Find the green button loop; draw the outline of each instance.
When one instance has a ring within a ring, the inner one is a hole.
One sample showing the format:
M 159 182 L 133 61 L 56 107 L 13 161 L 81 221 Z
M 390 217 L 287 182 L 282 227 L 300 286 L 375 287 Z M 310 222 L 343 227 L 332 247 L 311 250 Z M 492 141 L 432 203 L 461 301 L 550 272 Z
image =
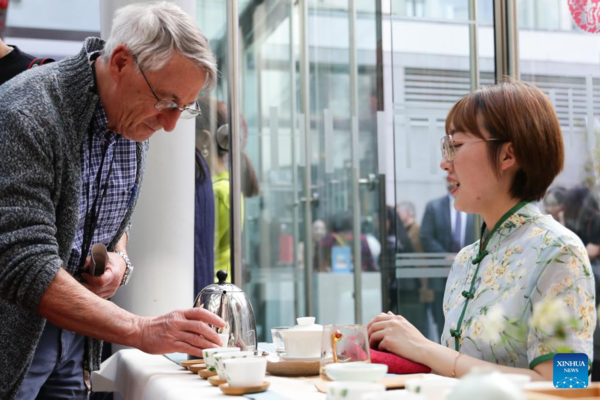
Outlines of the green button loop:
M 477 266 L 471 282 L 469 290 L 464 290 L 461 294 L 466 298 L 465 303 L 458 322 L 456 329 L 450 329 L 451 336 L 455 338 L 455 350 L 459 352 L 459 340 L 461 336 L 461 327 L 466 310 L 470 299 L 474 298 L 473 288 L 477 277 L 481 261 L 489 254 L 486 248 L 492 237 L 503 223 L 511 216 L 524 206 L 530 202 L 527 201 L 521 201 L 507 212 L 503 216 L 498 222 L 485 241 L 480 240 L 479 251 L 476 257 L 472 259 L 472 264 Z M 484 238 L 484 234 L 486 230 L 486 225 L 484 222 L 481 229 L 481 237 Z

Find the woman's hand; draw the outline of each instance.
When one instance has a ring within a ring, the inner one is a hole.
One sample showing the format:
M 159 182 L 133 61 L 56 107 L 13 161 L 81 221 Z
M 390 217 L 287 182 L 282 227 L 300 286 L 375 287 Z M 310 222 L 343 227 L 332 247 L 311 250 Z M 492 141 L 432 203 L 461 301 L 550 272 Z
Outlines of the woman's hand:
M 368 324 L 368 334 L 370 342 L 370 347 L 393 353 L 413 361 L 425 364 L 424 360 L 423 351 L 425 347 L 432 343 L 420 333 L 421 332 L 402 316 L 389 312 L 386 314 L 380 314 Z

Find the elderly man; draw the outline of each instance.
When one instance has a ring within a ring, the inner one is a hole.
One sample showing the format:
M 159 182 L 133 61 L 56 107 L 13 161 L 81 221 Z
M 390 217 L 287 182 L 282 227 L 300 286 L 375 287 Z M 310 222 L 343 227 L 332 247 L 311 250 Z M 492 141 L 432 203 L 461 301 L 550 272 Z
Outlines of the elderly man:
M 150 353 L 182 352 L 200 355 L 201 348 L 214 347 L 220 342 L 217 335 L 208 325 L 225 326 L 220 318 L 201 309 L 180 310 L 158 317 L 138 317 L 107 301 L 131 276 L 133 268 L 126 254 L 127 232 L 142 180 L 149 138 L 160 129 L 172 131 L 180 117 L 192 117 L 198 113 L 196 100 L 201 89 L 213 87 L 216 77 L 216 65 L 206 39 L 192 19 L 172 3 L 130 5 L 117 11 L 110 40 L 87 39 L 80 53 L 59 62 L 25 72 L 0 87 L 0 322 L 0 399 L 30 399 L 37 398 L 67 399 L 86 398 L 87 392 L 84 375 L 99 367 L 101 340 L 135 347 Z M 108 246 L 109 257 L 105 273 L 99 276 L 89 274 L 89 250 L 96 242 Z

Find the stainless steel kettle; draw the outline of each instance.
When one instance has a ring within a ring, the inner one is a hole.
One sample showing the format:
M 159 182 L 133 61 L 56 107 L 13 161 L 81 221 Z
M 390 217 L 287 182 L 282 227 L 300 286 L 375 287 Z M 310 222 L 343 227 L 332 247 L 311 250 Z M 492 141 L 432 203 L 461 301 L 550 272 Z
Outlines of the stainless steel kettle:
M 210 285 L 201 290 L 194 303 L 194 307 L 201 307 L 221 317 L 226 323 L 225 328 L 218 328 L 218 333 L 229 333 L 229 338 L 228 342 L 225 346 L 236 347 L 240 347 L 242 351 L 249 350 L 253 351 L 257 350 L 256 327 L 255 317 L 252 306 L 246 295 L 241 289 L 234 285 L 226 282 L 227 276 L 227 272 L 220 270 L 216 275 L 219 282 Z

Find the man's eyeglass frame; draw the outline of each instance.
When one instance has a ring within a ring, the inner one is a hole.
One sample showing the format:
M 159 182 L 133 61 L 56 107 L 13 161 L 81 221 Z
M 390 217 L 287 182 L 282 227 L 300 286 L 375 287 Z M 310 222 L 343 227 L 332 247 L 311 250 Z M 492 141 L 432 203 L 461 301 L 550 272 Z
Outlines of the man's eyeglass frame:
M 132 56 L 144 79 L 147 85 L 157 101 L 153 106 L 160 112 L 167 112 L 177 110 L 181 111 L 180 118 L 183 119 L 190 119 L 202 114 L 199 104 L 197 100 L 190 106 L 186 107 L 180 107 L 178 104 L 171 100 L 159 98 L 149 82 L 135 55 Z

